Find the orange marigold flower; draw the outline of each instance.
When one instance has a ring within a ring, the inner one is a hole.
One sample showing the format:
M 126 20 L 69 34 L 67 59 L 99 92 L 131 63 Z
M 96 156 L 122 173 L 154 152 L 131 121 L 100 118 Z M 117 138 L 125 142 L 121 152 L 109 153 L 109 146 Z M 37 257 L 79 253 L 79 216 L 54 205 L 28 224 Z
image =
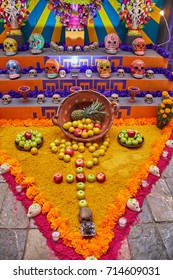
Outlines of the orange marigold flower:
M 162 94 L 163 97 L 167 97 L 169 95 L 167 91 L 163 91 Z
M 161 114 L 164 114 L 165 111 L 162 109 L 160 111 Z
M 164 104 L 168 104 L 168 100 L 166 99 L 164 99 L 163 102 Z
M 171 110 L 168 108 L 166 108 L 165 111 L 165 113 L 169 114 Z
M 163 104 L 159 105 L 162 107 L 160 108 L 165 108 L 165 105 Z
M 167 115 L 165 114 L 163 114 L 163 118 L 167 118 Z
M 171 113 L 173 113 L 173 107 L 171 110 Z

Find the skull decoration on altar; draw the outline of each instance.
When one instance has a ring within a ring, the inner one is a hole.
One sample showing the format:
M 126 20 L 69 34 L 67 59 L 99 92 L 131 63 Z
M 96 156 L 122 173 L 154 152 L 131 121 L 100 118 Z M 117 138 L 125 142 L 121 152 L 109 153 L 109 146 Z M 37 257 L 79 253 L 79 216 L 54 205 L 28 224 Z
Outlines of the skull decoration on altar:
M 154 77 L 154 71 L 152 70 L 147 70 L 146 73 L 146 77 L 150 79 L 153 79 Z
M 150 104 L 153 103 L 153 98 L 152 94 L 146 94 L 145 97 L 145 99 L 144 99 L 146 103 Z
M 125 74 L 125 73 L 124 69 L 118 69 L 116 73 L 116 75 L 120 78 L 124 78 Z
M 37 97 L 37 103 L 39 104 L 43 104 L 45 102 L 45 98 L 44 94 L 38 94 Z
M 104 39 L 104 42 L 106 50 L 107 53 L 112 54 L 116 54 L 118 50 L 119 46 L 119 40 L 118 36 L 114 33 L 112 33 L 108 34 Z
M 7 173 L 10 169 L 10 167 L 9 163 L 5 163 L 1 165 L 0 166 L 0 175 Z
M 73 51 L 73 46 L 68 46 L 67 48 L 67 52 L 70 53 L 74 52 Z
M 8 74 L 9 79 L 16 79 L 20 77 L 21 73 L 20 69 L 20 65 L 18 61 L 16 60 L 9 60 L 6 65 L 6 69 Z
M 58 52 L 59 52 L 63 53 L 64 51 L 64 46 L 58 46 Z
M 29 72 L 29 77 L 31 78 L 35 78 L 37 76 L 37 72 L 36 69 L 31 69 Z
M 119 102 L 119 95 L 115 93 L 114 92 L 111 96 L 110 100 L 112 101 L 110 102 Z
M 6 55 L 9 56 L 15 55 L 17 52 L 18 45 L 15 39 L 11 38 L 6 38 L 3 43 L 4 49 Z
M 50 44 L 50 49 L 55 52 L 56 51 L 58 51 L 58 46 L 55 42 L 51 41 Z
M 87 69 L 85 72 L 86 77 L 90 78 L 92 75 L 92 70 L 91 69 Z
M 39 204 L 35 203 L 31 204 L 31 205 L 28 210 L 27 216 L 29 217 L 27 218 L 31 218 L 36 216 L 40 214 L 41 212 L 41 206 Z
M 29 41 L 29 48 L 31 53 L 34 54 L 38 54 L 42 53 L 45 41 L 44 42 L 44 38 L 41 34 L 35 33 L 34 33 L 30 36 Z
M 75 49 L 76 52 L 81 52 L 81 47 L 80 46 L 76 46 Z
M 52 97 L 52 103 L 57 104 L 60 102 L 60 95 L 58 94 L 54 94 Z
M 97 42 L 93 42 L 93 44 L 96 50 L 97 49 L 99 48 L 99 43 Z
M 105 59 L 102 59 L 98 61 L 97 64 L 97 70 L 101 78 L 105 79 L 110 77 L 111 73 L 111 64 L 109 60 Z
M 7 105 L 11 103 L 11 96 L 7 94 L 6 94 L 4 95 L 3 95 L 2 99 L 2 103 L 5 105 Z
M 90 51 L 89 46 L 84 46 L 84 51 L 85 53 Z
M 89 47 L 89 48 L 90 51 L 94 51 L 95 49 L 95 48 L 94 44 L 90 44 Z
M 146 48 L 146 43 L 144 39 L 140 38 L 136 38 L 132 43 L 132 48 L 134 53 L 139 56 L 143 56 L 145 54 Z
M 155 176 L 160 177 L 160 171 L 158 167 L 154 165 L 151 165 L 149 169 L 150 173 Z
M 59 72 L 60 65 L 58 61 L 55 59 L 50 58 L 50 59 L 47 60 L 45 66 L 45 70 L 47 77 L 47 78 L 52 79 L 57 77 Z
M 90 208 L 86 207 L 82 207 L 79 212 L 78 218 L 80 223 L 92 222 L 92 212 Z
M 144 77 L 145 71 L 145 64 L 142 60 L 136 59 L 138 60 L 134 60 L 131 64 L 131 72 L 134 78 L 138 79 L 142 79 Z
M 63 78 L 66 76 L 66 71 L 63 69 L 59 71 L 59 75 L 62 79 Z
M 166 146 L 170 148 L 173 148 L 173 140 L 170 139 L 166 141 Z
M 130 198 L 127 202 L 127 207 L 131 210 L 136 212 L 140 212 L 139 202 L 134 198 Z

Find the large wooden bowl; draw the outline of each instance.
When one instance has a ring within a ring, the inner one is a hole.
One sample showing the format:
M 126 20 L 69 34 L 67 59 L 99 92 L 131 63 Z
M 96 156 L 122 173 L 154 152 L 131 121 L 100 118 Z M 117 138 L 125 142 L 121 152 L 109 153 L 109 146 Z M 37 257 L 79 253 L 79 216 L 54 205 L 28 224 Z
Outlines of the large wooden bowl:
M 94 91 L 88 90 L 81 90 L 71 94 L 62 101 L 57 111 L 57 113 L 52 119 L 53 124 L 59 126 L 64 133 L 70 138 L 77 141 L 87 142 L 94 141 L 98 140 L 106 134 L 110 128 L 113 122 L 115 114 L 118 112 L 119 107 L 117 103 L 111 103 L 104 95 Z M 89 105 L 96 100 L 97 100 L 103 104 L 106 115 L 102 123 L 101 133 L 85 139 L 81 137 L 77 137 L 73 134 L 67 131 L 63 128 L 63 124 L 66 122 L 71 121 L 71 115 L 72 111 L 79 109 L 82 109 Z

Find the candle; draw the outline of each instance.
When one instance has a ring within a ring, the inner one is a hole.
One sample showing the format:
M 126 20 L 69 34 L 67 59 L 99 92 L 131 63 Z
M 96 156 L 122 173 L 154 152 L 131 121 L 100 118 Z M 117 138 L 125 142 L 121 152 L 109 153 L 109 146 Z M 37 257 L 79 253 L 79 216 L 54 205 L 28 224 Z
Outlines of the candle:
M 52 233 L 52 237 L 53 241 L 58 241 L 60 236 L 60 232 L 59 231 L 55 231 Z
M 163 158 L 167 158 L 168 154 L 168 151 L 163 151 L 162 156 Z
M 122 217 L 119 219 L 119 226 L 123 228 L 125 227 L 127 222 L 126 218 Z
M 144 180 L 142 180 L 141 183 L 142 183 L 142 187 L 147 187 L 148 186 L 148 182 Z

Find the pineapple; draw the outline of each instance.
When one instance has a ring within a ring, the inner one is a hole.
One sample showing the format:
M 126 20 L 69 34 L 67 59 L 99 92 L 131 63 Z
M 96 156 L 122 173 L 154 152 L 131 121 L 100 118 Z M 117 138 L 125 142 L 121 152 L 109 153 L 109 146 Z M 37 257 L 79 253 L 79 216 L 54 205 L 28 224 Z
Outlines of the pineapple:
M 89 106 L 83 109 L 75 110 L 71 113 L 71 119 L 74 120 L 79 120 L 83 118 L 89 118 L 95 120 L 103 120 L 106 114 L 104 111 L 104 107 L 102 103 L 101 103 L 97 100 L 94 102 Z

